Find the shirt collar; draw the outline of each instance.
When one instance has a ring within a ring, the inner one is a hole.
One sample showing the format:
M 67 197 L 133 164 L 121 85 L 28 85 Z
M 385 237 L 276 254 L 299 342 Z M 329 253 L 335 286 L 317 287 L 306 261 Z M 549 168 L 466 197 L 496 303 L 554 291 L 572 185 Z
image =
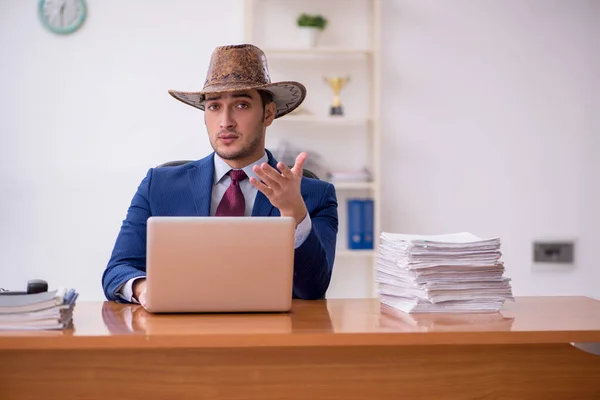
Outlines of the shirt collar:
M 218 184 L 223 178 L 232 168 L 216 153 L 214 155 L 214 185 Z M 260 180 L 253 170 L 253 166 L 262 164 L 264 162 L 268 162 L 268 156 L 265 151 L 263 156 L 258 160 L 242 168 L 242 170 L 247 174 L 248 178 L 253 177 L 258 180 Z

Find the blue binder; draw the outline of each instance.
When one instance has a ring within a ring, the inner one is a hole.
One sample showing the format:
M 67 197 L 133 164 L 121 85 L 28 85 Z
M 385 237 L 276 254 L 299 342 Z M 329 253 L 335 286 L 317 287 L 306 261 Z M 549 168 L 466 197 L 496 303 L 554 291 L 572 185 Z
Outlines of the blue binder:
M 362 201 L 362 222 L 363 228 L 361 246 L 362 249 L 374 249 L 374 199 L 366 199 Z
M 362 249 L 363 235 L 363 201 L 360 199 L 348 199 L 347 204 L 347 212 L 348 216 L 347 221 L 348 221 L 347 244 L 348 249 Z
M 374 249 L 374 203 L 373 199 L 349 199 L 347 204 L 348 218 L 348 249 L 354 250 L 363 249 Z

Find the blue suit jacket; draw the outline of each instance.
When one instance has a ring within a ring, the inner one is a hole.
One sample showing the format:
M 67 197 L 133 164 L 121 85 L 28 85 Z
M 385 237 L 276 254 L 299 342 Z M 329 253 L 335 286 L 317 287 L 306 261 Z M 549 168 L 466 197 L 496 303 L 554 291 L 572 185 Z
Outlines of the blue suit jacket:
M 146 266 L 146 221 L 151 216 L 209 216 L 214 174 L 213 153 L 203 159 L 176 167 L 150 169 L 138 188 L 131 202 L 126 218 L 123 222 L 108 264 L 102 276 L 102 284 L 105 295 L 109 300 L 122 301 L 116 294 L 117 289 L 131 278 L 145 276 Z M 301 184 L 301 192 L 312 221 L 312 229 L 310 234 L 302 245 L 295 250 L 294 267 L 293 297 L 305 299 L 318 299 L 324 296 L 330 282 L 334 260 L 338 227 L 337 199 L 333 184 L 318 180 L 303 178 Z M 259 191 L 256 196 L 252 216 L 280 216 L 279 210 Z M 277 162 L 268 150 L 269 165 L 276 167 Z

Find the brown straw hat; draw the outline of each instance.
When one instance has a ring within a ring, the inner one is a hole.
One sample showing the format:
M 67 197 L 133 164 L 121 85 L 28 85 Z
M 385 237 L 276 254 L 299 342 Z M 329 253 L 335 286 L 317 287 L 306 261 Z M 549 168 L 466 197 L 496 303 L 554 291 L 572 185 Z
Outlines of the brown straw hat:
M 258 89 L 270 92 L 276 105 L 275 119 L 295 110 L 304 101 L 306 94 L 306 87 L 300 83 L 292 81 L 271 82 L 268 69 L 266 56 L 263 51 L 254 45 L 246 44 L 217 47 L 213 52 L 202 92 L 184 92 L 169 90 L 170 94 L 175 98 L 191 106 L 204 110 L 204 103 L 207 94 L 253 89 Z

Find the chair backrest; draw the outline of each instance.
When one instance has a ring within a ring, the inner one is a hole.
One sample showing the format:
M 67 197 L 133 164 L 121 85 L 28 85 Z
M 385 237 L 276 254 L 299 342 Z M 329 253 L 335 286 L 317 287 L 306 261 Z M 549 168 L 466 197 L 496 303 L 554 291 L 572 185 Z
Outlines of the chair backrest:
M 192 162 L 192 160 L 172 160 L 174 161 L 169 161 L 161 164 L 157 166 L 157 168 L 170 167 L 179 166 L 184 165 L 190 162 Z M 303 176 L 309 178 L 315 179 L 319 179 L 316 174 L 311 171 L 307 169 L 303 169 Z M 290 169 L 293 166 L 289 166 Z
M 193 161 L 191 160 L 175 160 L 173 161 L 169 161 L 164 163 L 157 166 L 157 168 L 169 167 L 180 166 Z

